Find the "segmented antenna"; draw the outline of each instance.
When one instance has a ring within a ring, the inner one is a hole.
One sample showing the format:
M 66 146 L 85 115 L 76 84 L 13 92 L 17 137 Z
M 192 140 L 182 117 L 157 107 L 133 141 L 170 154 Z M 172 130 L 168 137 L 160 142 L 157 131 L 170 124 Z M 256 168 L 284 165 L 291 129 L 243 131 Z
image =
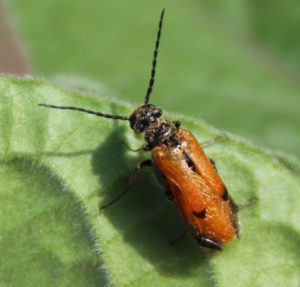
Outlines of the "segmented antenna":
M 79 111 L 91 114 L 102 117 L 111 119 L 120 120 L 129 120 L 129 117 L 120 115 L 116 115 L 106 114 L 99 112 L 94 111 L 82 108 L 70 106 L 60 106 L 44 104 L 41 103 L 37 105 L 39 106 L 51 108 L 60 109 L 72 110 Z
M 149 101 L 150 96 L 154 85 L 155 79 L 156 68 L 158 51 L 160 42 L 160 38 L 161 34 L 165 9 L 163 9 L 160 16 L 159 26 L 158 29 L 157 36 L 156 40 L 154 53 L 152 63 L 151 75 L 148 86 L 147 92 L 146 94 L 144 103 L 147 104 Z

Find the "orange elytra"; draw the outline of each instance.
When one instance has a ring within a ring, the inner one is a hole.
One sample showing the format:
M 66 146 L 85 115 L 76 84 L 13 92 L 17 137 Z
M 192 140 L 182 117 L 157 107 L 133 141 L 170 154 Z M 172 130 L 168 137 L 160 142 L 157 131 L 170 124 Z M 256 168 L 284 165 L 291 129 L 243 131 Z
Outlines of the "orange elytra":
M 144 102 L 141 106 L 137 107 L 130 116 L 112 115 L 72 106 L 60 106 L 44 104 L 38 104 L 45 107 L 80 111 L 111 119 L 128 121 L 132 130 L 136 133 L 143 133 L 146 143 L 141 149 L 145 151 L 151 151 L 151 158 L 139 163 L 135 168 L 125 190 L 113 200 L 100 208 L 104 209 L 114 203 L 126 193 L 134 181 L 139 170 L 145 167 L 152 166 L 158 181 L 164 187 L 167 197 L 175 203 L 180 211 L 186 223 L 187 227 L 200 245 L 211 249 L 222 250 L 223 244 L 230 241 L 239 234 L 238 213 L 238 207 L 230 197 L 226 188 L 216 169 L 214 162 L 208 158 L 194 136 L 187 130 L 180 128 L 181 122 L 165 120 L 162 116 L 162 110 L 149 103 L 150 96 L 154 85 L 158 51 L 159 47 L 165 9 L 161 13 L 155 46 L 150 79 Z

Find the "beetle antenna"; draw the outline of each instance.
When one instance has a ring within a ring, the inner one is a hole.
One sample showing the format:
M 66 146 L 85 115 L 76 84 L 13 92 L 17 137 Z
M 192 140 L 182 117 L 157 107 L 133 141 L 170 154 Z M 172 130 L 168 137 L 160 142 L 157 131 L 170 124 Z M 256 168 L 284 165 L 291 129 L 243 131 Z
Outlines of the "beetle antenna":
M 144 103 L 147 104 L 148 104 L 149 100 L 153 87 L 155 81 L 155 77 L 157 60 L 158 51 L 160 42 L 160 38 L 161 34 L 165 9 L 163 9 L 160 16 L 159 25 L 157 35 L 154 52 L 152 63 L 152 65 L 151 74 L 145 99 Z
M 60 109 L 72 110 L 79 111 L 91 114 L 102 117 L 111 119 L 120 120 L 129 120 L 129 117 L 120 115 L 116 115 L 106 114 L 103 113 L 90 110 L 77 107 L 69 106 L 62 106 L 50 105 L 41 103 L 37 105 L 39 106 L 51 108 Z

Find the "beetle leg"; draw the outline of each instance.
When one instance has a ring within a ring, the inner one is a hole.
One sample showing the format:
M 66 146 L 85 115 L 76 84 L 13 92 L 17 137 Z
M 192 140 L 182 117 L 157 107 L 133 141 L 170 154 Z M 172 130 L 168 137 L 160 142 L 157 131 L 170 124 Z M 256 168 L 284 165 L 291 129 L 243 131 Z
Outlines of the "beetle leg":
M 209 146 L 221 140 L 227 139 L 228 137 L 228 135 L 224 132 L 222 133 L 213 139 L 211 140 L 210 140 L 207 141 L 199 144 L 203 147 L 204 147 L 204 148 Z
M 187 231 L 186 227 L 183 231 L 184 232 L 181 232 L 179 236 L 178 236 L 174 239 L 168 241 L 169 243 L 169 244 L 173 245 L 175 244 L 185 236 L 187 232 Z
M 255 203 L 258 199 L 255 197 L 252 198 L 247 201 L 246 203 L 240 204 L 235 203 L 231 197 L 229 197 L 230 203 L 230 205 L 233 211 L 233 223 L 236 233 L 237 237 L 239 238 L 241 232 L 240 228 L 240 224 L 239 220 L 238 211 L 246 207 L 248 207 Z
M 166 189 L 165 190 L 165 195 L 169 201 L 173 202 L 174 200 L 174 196 L 172 192 L 170 191 L 172 190 Z
M 177 129 L 179 129 L 181 125 L 181 122 L 179 121 L 173 121 L 173 122 Z
M 127 186 L 122 193 L 121 192 L 118 196 L 108 203 L 101 206 L 100 208 L 101 210 L 115 203 L 116 202 L 125 195 L 132 185 L 135 182 L 137 173 L 143 168 L 146 167 L 152 166 L 152 160 L 148 159 L 147 159 L 135 166 L 135 167 L 131 175 Z
M 215 161 L 213 159 L 209 158 L 209 159 L 215 170 L 216 172 L 217 170 L 217 169 Z
M 253 197 L 249 199 L 245 202 L 240 204 L 237 204 L 232 200 L 234 208 L 235 208 L 236 212 L 240 210 L 248 207 L 252 205 L 253 204 L 255 204 L 258 200 L 258 198 L 257 197 Z
M 146 144 L 148 145 L 144 145 L 139 148 L 135 149 L 133 149 L 127 145 L 123 140 L 122 142 L 124 146 L 125 144 L 125 147 L 129 150 L 133 152 L 146 151 L 150 151 L 152 149 L 150 145 Z
M 133 149 L 127 145 L 127 143 L 123 141 L 121 141 L 124 146 L 130 151 L 134 152 L 138 152 L 145 149 L 145 145 L 141 146 L 140 148 L 134 149 Z

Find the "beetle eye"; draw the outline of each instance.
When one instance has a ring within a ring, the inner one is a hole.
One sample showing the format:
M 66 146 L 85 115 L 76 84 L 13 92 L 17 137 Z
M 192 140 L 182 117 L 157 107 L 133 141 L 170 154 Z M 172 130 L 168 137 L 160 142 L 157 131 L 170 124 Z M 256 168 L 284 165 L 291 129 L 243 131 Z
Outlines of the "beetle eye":
M 149 122 L 148 118 L 143 118 L 145 119 L 142 119 L 141 124 L 142 126 L 146 126 L 150 123 Z
M 136 129 L 136 133 L 137 131 L 139 133 L 144 131 L 145 129 L 145 125 L 141 124 L 139 124 Z

